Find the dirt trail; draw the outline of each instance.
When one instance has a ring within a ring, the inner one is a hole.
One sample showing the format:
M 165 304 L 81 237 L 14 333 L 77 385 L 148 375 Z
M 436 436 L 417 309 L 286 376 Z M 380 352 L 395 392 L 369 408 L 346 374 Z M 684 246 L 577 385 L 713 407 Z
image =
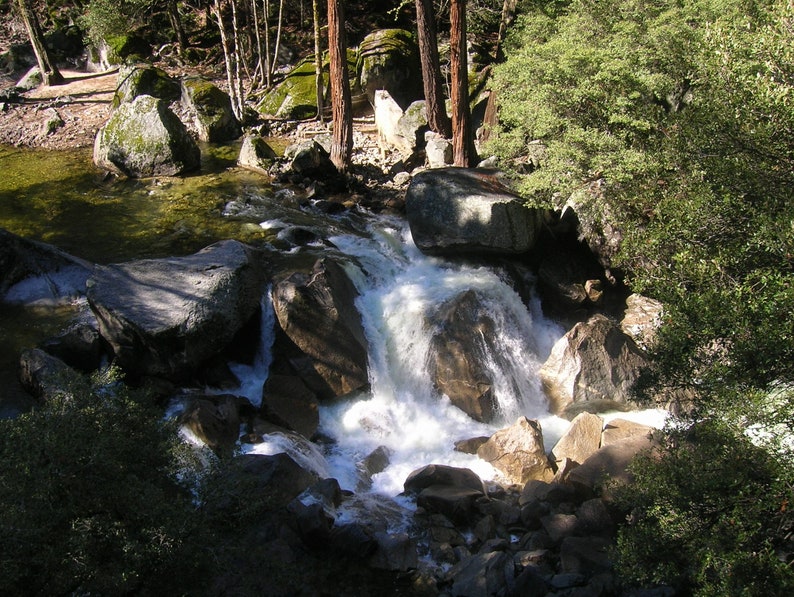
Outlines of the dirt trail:
M 64 84 L 49 87 L 43 86 L 24 93 L 21 103 L 8 103 L 0 115 L 0 144 L 53 149 L 66 149 L 91 146 L 98 130 L 108 118 L 110 105 L 117 83 L 117 70 L 101 73 L 89 73 L 65 70 L 61 72 L 66 80 Z M 57 122 L 58 117 L 63 123 L 56 127 L 48 126 L 49 121 Z

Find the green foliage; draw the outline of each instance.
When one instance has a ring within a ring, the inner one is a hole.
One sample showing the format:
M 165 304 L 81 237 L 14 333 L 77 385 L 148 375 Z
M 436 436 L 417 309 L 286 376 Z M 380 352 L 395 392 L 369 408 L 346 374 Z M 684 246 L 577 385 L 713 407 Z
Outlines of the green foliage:
M 151 16 L 151 11 L 158 0 L 90 0 L 90 4 L 82 20 L 82 25 L 92 42 L 96 45 L 113 38 L 125 37 L 142 24 L 146 22 L 146 18 Z
M 765 596 L 790 595 L 794 589 L 794 572 L 776 556 L 783 529 L 790 525 L 788 508 L 793 478 L 785 478 L 785 471 L 769 453 L 753 445 L 746 436 L 713 419 L 685 430 L 672 431 L 668 438 L 669 444 L 658 453 L 635 461 L 633 469 L 636 479 L 633 485 L 618 489 L 618 502 L 629 512 L 629 523 L 619 531 L 618 558 L 624 581 L 641 585 L 662 584 L 696 595 L 752 595 Z
M 70 389 L 65 396 L 14 420 L 0 420 L 0 567 L 0 591 L 4 594 L 185 594 L 201 577 L 201 539 L 190 494 L 176 482 L 178 469 L 188 462 L 176 432 L 147 402 L 108 376 Z

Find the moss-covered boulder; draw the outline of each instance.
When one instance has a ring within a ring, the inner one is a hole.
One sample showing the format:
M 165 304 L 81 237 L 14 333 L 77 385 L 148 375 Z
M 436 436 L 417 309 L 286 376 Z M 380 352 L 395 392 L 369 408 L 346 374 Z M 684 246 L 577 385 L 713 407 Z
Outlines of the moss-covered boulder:
M 264 138 L 254 135 L 246 135 L 243 140 L 238 159 L 238 165 L 250 170 L 266 174 L 273 161 L 277 159 L 276 153 L 267 143 Z
M 263 115 L 275 118 L 298 119 L 312 118 L 316 116 L 317 110 L 314 55 L 296 65 L 284 79 L 264 96 L 257 106 L 257 111 Z M 358 55 L 354 50 L 348 49 L 347 56 L 351 90 L 354 102 L 361 92 L 357 84 L 357 66 Z M 326 98 L 328 97 L 328 61 L 325 55 L 323 62 L 323 84 Z
M 147 64 L 138 63 L 129 65 L 122 65 L 119 70 L 118 83 L 112 102 L 112 108 L 116 108 L 123 103 L 131 102 L 140 95 L 149 95 L 153 97 L 169 101 L 179 99 L 181 91 L 179 82 L 171 77 L 163 70 Z
M 200 150 L 185 126 L 168 107 L 166 101 L 142 94 L 129 103 L 121 104 L 111 116 L 106 125 L 98 131 L 94 146 L 94 162 L 98 167 L 132 177 L 141 177 L 178 175 L 200 167 Z
M 359 86 L 374 106 L 375 90 L 386 89 L 403 110 L 414 101 L 423 97 L 423 91 L 421 69 L 417 42 L 411 32 L 400 29 L 381 29 L 366 36 L 360 45 L 357 68 Z
M 220 143 L 238 138 L 241 133 L 241 127 L 234 113 L 229 95 L 209 81 L 196 77 L 192 77 L 182 80 L 182 101 L 192 115 L 199 139 L 203 141 Z

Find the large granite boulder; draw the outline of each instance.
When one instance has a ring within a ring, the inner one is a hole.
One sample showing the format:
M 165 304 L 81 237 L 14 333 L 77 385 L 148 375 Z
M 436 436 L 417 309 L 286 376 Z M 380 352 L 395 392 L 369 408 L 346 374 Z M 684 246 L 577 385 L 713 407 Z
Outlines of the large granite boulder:
M 629 336 L 622 332 L 619 326 L 604 315 L 596 314 L 586 321 L 577 324 L 555 344 L 548 359 L 539 372 L 550 404 L 551 413 L 570 416 L 582 411 L 597 412 L 614 409 L 629 410 L 632 386 L 647 363 L 644 353 Z
M 0 301 L 11 303 L 28 303 L 57 300 L 84 294 L 86 281 L 92 269 L 93 265 L 48 244 L 23 238 L 0 228 Z
M 468 469 L 432 464 L 413 471 L 405 481 L 404 488 L 407 493 L 416 495 L 417 504 L 429 512 L 438 513 L 460 524 L 471 523 L 476 500 L 485 495 L 485 489 L 481 480 L 475 473 Z
M 447 396 L 452 404 L 462 410 L 477 421 L 490 422 L 497 415 L 498 405 L 494 394 L 488 365 L 489 357 L 497 352 L 492 344 L 495 325 L 487 310 L 475 292 L 470 290 L 444 303 L 429 323 L 435 330 L 431 344 L 430 370 L 434 385 L 439 392 Z
M 539 422 L 521 416 L 514 425 L 496 432 L 489 440 L 478 449 L 477 453 L 480 458 L 488 462 L 498 470 L 503 473 L 510 482 L 523 485 L 532 480 L 550 481 L 554 474 L 545 451 L 542 432 Z
M 303 119 L 315 117 L 317 113 L 317 103 L 315 77 L 315 65 L 313 57 L 309 57 L 298 64 L 286 76 L 283 80 L 267 93 L 257 106 L 257 111 L 265 116 L 276 118 L 295 119 Z M 324 77 L 324 85 L 327 89 L 327 73 Z
M 111 104 L 114 109 L 123 103 L 130 103 L 138 96 L 147 95 L 168 101 L 178 100 L 181 94 L 179 81 L 174 79 L 161 69 L 147 64 L 126 64 L 119 67 L 118 82 L 117 87 Z
M 413 177 L 406 195 L 406 213 L 414 241 L 421 251 L 428 254 L 445 255 L 494 253 L 499 254 L 518 254 L 530 251 L 536 242 L 544 212 L 526 207 L 523 200 L 502 184 L 496 172 L 484 169 L 439 168 L 424 171 Z
M 98 167 L 132 177 L 170 176 L 177 175 L 196 169 L 200 166 L 200 150 L 185 126 L 169 108 L 166 102 L 148 95 L 140 95 L 131 102 L 122 104 L 115 110 L 106 124 L 98 132 L 95 140 L 93 159 Z
M 192 116 L 194 126 L 201 141 L 221 143 L 238 138 L 241 133 L 241 127 L 234 113 L 229 95 L 209 81 L 196 77 L 182 79 L 182 101 Z
M 239 436 L 241 420 L 240 413 L 240 403 L 241 399 L 236 396 L 226 394 L 222 395 L 192 395 L 184 399 L 186 404 L 184 411 L 179 415 L 179 422 L 215 452 L 219 454 L 231 454 Z
M 260 410 L 263 417 L 270 422 L 301 434 L 307 438 L 312 438 L 319 426 L 319 406 L 315 395 L 303 382 L 299 377 L 276 374 L 270 374 L 264 386 Z
M 91 308 L 97 316 L 102 336 L 111 345 L 120 366 L 129 372 L 139 375 L 159 376 L 177 381 L 189 377 L 205 361 L 225 348 L 241 328 L 249 322 L 259 308 L 265 282 L 264 253 L 237 241 L 230 240 L 216 243 L 192 255 L 175 258 L 141 260 L 106 266 L 98 266 L 89 282 L 88 297 Z
M 418 46 L 412 32 L 400 29 L 381 29 L 373 32 L 366 36 L 359 46 L 358 59 L 358 80 L 362 90 L 374 106 L 375 90 L 386 90 L 403 109 L 423 95 L 423 88 Z
M 315 263 L 312 272 L 295 272 L 275 284 L 273 291 L 273 303 L 278 323 L 288 339 L 298 350 L 289 357 L 290 365 L 308 387 L 321 399 L 343 395 L 368 385 L 368 345 L 359 313 L 354 304 L 358 293 L 340 263 L 330 258 L 322 258 Z

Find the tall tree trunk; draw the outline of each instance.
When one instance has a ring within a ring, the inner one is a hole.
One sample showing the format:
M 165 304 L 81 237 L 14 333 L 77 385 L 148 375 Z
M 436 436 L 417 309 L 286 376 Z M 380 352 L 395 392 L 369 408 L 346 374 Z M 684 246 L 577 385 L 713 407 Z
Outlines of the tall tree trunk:
M 263 86 L 265 82 L 265 76 L 264 71 L 265 65 L 262 54 L 262 43 L 257 5 L 257 0 L 251 0 L 252 17 L 254 26 L 255 50 L 256 57 L 255 78 L 258 78 L 258 83 L 256 80 L 252 82 L 252 86 Z
M 233 50 L 230 46 L 227 32 L 222 13 L 222 0 L 213 0 L 210 10 L 215 17 L 219 30 L 223 52 L 228 86 L 233 110 L 238 119 L 242 119 L 241 104 L 241 100 L 238 95 L 239 87 L 237 78 L 234 74 L 239 72 L 237 67 L 236 62 L 239 57 L 236 52 L 236 48 Z
M 187 39 L 179 14 L 176 0 L 168 0 L 167 3 L 166 8 L 170 23 L 177 39 L 177 43 L 178 55 L 183 55 L 188 44 Z
M 320 28 L 320 12 L 318 0 L 312 0 L 313 22 L 315 54 L 315 77 L 316 87 L 317 117 L 318 121 L 323 122 L 324 98 L 323 70 L 322 65 L 322 50 Z
M 331 149 L 331 160 L 341 173 L 345 173 L 349 168 L 352 155 L 352 103 L 346 52 L 346 43 L 344 26 L 345 20 L 343 0 L 328 0 L 329 76 L 332 109 L 333 137 Z
M 271 64 L 271 74 L 274 68 L 278 63 L 278 55 L 280 48 L 280 42 L 283 23 L 283 16 L 284 0 L 280 0 L 279 5 L 279 9 L 275 45 L 273 53 L 273 58 Z
M 269 89 L 272 87 L 272 81 L 273 67 L 270 58 L 270 30 L 269 26 L 270 8 L 270 0 L 264 0 L 264 4 L 265 38 L 265 70 L 266 68 L 265 76 L 266 88 Z
M 35 14 L 30 7 L 29 0 L 17 0 L 17 4 L 28 34 L 38 65 L 44 85 L 50 86 L 59 84 L 64 81 L 63 77 L 57 68 L 48 51 L 44 42 L 44 37 L 38 20 Z
M 454 166 L 470 167 L 475 161 L 475 152 L 471 127 L 471 119 L 469 105 L 466 27 L 466 0 L 450 0 L 450 47 L 452 122 Z
M 445 137 L 450 137 L 451 131 L 451 123 L 446 111 L 443 92 L 443 83 L 441 73 L 435 22 L 433 11 L 432 0 L 415 0 L 416 7 L 418 38 L 427 115 L 429 128 L 433 131 Z

